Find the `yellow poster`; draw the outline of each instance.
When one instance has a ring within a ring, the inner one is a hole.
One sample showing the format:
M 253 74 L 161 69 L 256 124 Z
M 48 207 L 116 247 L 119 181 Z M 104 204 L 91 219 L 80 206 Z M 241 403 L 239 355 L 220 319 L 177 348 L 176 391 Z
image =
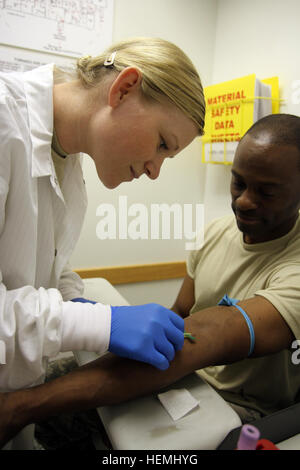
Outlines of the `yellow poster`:
M 261 80 L 257 79 L 255 74 L 251 74 L 243 77 L 209 86 L 204 89 L 206 104 L 206 116 L 204 132 L 202 139 L 202 161 L 206 163 L 215 163 L 230 164 L 232 163 L 238 142 L 255 121 L 271 113 L 278 113 L 280 102 L 278 77 L 274 77 Z
M 255 73 L 241 78 L 206 87 L 204 91 L 207 109 L 205 126 L 203 140 L 211 142 L 227 142 L 238 141 L 253 123 L 254 119 L 254 103 L 256 79 Z

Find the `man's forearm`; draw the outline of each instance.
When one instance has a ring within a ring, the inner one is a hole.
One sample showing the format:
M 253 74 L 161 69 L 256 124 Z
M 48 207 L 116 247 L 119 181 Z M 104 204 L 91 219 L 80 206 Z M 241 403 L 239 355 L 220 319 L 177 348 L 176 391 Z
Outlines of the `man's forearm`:
M 109 354 L 104 357 L 94 361 L 50 382 L 24 390 L 0 394 L 0 448 L 28 424 L 40 422 L 52 416 L 70 412 L 82 411 L 102 406 L 120 403 L 130 399 L 150 393 L 174 381 L 173 376 L 169 371 L 160 371 L 147 364 L 121 358 Z
M 228 330 L 234 339 L 236 325 L 230 325 L 233 317 L 235 322 L 240 318 L 227 307 L 219 308 L 224 313 L 218 317 L 216 322 L 212 321 L 212 315 L 216 309 L 208 309 L 185 318 L 185 331 L 190 332 L 196 339 L 195 343 L 186 339 L 182 350 L 177 353 L 169 368 L 165 371 L 161 371 L 149 365 L 135 361 L 119 358 L 110 354 L 79 368 L 64 376 L 39 386 L 2 395 L 2 403 L 0 397 L 0 411 L 7 419 L 7 424 L 4 430 L 0 428 L 0 443 L 2 444 L 27 424 L 41 421 L 57 414 L 82 410 L 119 403 L 157 391 L 196 370 L 206 366 L 241 359 L 247 355 L 248 346 L 247 327 L 243 338 L 243 333 L 238 335 L 238 339 L 230 341 Z M 226 330 L 227 334 L 221 334 Z

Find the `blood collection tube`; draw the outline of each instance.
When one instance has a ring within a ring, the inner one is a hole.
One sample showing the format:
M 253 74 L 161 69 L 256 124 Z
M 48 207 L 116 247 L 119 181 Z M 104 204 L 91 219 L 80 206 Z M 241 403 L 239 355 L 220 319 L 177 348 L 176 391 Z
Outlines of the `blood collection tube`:
M 258 441 L 260 437 L 260 431 L 254 426 L 250 424 L 245 424 L 244 426 L 243 424 L 241 431 L 238 441 L 237 446 L 237 450 L 256 450 L 256 446 Z

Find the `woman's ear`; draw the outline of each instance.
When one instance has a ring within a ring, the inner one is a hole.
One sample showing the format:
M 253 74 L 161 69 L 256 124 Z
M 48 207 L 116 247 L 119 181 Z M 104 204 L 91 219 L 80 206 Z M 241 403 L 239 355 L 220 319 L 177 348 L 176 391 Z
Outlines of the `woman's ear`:
M 109 90 L 108 97 L 108 105 L 114 108 L 121 104 L 127 96 L 139 90 L 142 79 L 142 74 L 140 70 L 135 67 L 127 67 L 120 72 L 113 82 Z

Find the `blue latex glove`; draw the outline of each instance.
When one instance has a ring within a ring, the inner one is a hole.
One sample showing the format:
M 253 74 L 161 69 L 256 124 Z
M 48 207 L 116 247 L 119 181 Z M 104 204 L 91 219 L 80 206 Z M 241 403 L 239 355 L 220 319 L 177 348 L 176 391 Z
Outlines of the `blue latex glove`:
M 111 334 L 110 338 L 109 351 L 114 353 L 120 356 L 148 363 L 161 370 L 168 369 L 170 361 L 175 357 L 175 351 L 182 349 L 184 341 L 184 320 L 179 316 L 170 310 L 158 304 L 153 303 L 137 306 L 127 306 L 111 307 L 112 316 L 111 323 Z

